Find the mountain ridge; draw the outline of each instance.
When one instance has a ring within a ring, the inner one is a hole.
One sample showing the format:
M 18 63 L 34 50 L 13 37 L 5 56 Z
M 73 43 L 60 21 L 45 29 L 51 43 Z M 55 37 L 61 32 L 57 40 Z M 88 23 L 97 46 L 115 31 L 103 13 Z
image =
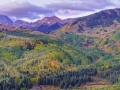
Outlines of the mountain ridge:
M 114 20 L 118 21 L 120 24 L 120 18 L 119 20 L 120 16 L 120 9 L 116 8 L 117 9 L 113 9 L 103 10 L 99 12 L 83 17 L 80 17 L 76 19 L 72 22 L 71 22 L 64 26 L 61 30 L 64 31 L 72 32 L 79 33 L 90 30 L 96 27 L 109 27 L 114 24 Z
M 0 15 L 0 24 L 2 24 L 8 26 L 19 28 L 23 29 L 27 29 L 40 31 L 46 33 L 51 32 L 49 31 L 53 29 L 54 30 L 60 28 L 62 27 L 60 26 L 62 26 L 73 20 L 74 19 L 67 19 L 63 20 L 55 16 L 49 17 L 44 17 L 43 19 L 39 20 L 35 21 L 37 22 L 31 22 L 33 23 L 21 20 L 17 20 L 13 22 L 8 16 L 4 15 Z M 49 28 L 43 28 L 44 26 L 47 27 Z
M 5 23 L 3 22 L 2 21 L 10 20 L 7 22 L 10 22 L 9 25 L 6 21 L 5 25 L 7 25 L 17 27 L 23 29 L 28 29 L 38 31 L 45 33 L 49 33 L 48 34 L 52 32 L 63 32 L 61 33 L 67 32 L 80 33 L 89 31 L 93 29 L 103 27 L 101 28 L 110 27 L 112 25 L 116 26 L 120 26 L 118 25 L 120 22 L 120 9 L 118 8 L 114 9 L 103 10 L 101 11 L 87 16 L 76 18 L 65 19 L 63 20 L 55 16 L 49 17 L 45 17 L 42 19 L 35 22 L 32 22 L 32 23 L 20 20 L 16 20 L 15 22 L 12 22 L 12 20 L 11 20 L 6 16 L 7 17 L 3 20 L 2 15 L 1 18 L 2 18 L 0 21 L 2 25 L 3 24 Z M 114 23 L 117 22 L 119 23 Z

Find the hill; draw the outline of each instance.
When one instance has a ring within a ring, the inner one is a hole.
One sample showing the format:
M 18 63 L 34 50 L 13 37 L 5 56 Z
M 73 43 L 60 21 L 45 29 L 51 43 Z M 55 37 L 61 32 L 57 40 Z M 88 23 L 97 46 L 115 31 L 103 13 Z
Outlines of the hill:
M 101 35 L 101 36 L 103 35 L 104 37 L 104 32 L 106 36 L 107 35 L 111 33 L 111 32 L 116 30 L 119 26 L 120 28 L 120 9 L 110 9 L 108 10 L 104 10 L 94 14 L 83 17 L 78 18 L 64 26 L 62 28 L 55 32 L 56 34 L 60 34 L 66 32 L 71 32 L 79 34 L 83 33 L 85 35 L 91 36 L 91 34 L 93 34 L 92 36 L 97 36 Z

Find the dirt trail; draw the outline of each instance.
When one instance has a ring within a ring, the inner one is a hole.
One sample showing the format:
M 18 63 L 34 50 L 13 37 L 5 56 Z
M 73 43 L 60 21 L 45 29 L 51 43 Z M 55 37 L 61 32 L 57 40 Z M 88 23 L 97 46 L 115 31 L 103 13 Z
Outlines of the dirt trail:
M 103 88 L 111 85 L 111 83 L 110 83 L 105 79 L 104 79 L 97 77 L 93 77 L 93 82 L 89 82 L 82 86 L 80 87 L 82 88 L 86 87 L 88 89 L 92 87 L 95 88 Z

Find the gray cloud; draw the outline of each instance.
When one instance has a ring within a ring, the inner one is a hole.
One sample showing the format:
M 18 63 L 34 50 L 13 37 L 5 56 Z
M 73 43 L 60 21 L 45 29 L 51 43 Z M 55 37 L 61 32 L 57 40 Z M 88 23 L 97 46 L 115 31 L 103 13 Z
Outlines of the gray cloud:
M 19 3 L 13 2 L 2 5 L 0 5 L 0 14 L 6 15 L 12 17 L 14 17 L 18 19 L 24 18 L 31 19 L 31 20 L 34 19 L 40 18 L 40 15 L 49 16 L 51 16 L 57 13 L 57 15 L 60 14 L 60 15 L 63 14 L 63 15 L 65 14 L 72 15 L 77 11 L 77 13 L 82 12 L 82 13 L 85 12 L 95 12 L 95 10 L 101 10 L 106 8 L 107 7 L 114 6 L 115 8 L 115 5 L 113 1 L 111 0 L 69 0 L 69 2 L 62 2 L 63 0 L 59 0 L 62 1 L 58 3 L 51 3 L 43 6 L 39 6 L 32 4 L 31 4 L 28 2 Z M 72 14 L 71 14 L 73 10 L 74 13 Z
M 47 5 L 48 8 L 52 8 L 56 10 L 58 10 L 63 9 L 64 11 L 64 9 L 69 10 L 85 11 L 93 11 L 97 9 L 103 9 L 108 6 L 112 6 L 115 5 L 111 2 L 109 1 L 111 0 L 76 0 L 76 2 L 72 2 L 73 1 L 71 0 L 72 1 L 68 3 L 63 3 L 65 2 L 61 3 L 52 3 Z
M 82 3 L 54 3 L 47 5 L 48 8 L 52 8 L 56 10 L 61 10 L 59 9 L 64 10 L 64 9 L 67 10 L 73 10 L 86 11 L 92 11 L 93 9 L 87 7 L 89 6 L 86 6 L 82 7 L 84 6 L 80 4 Z
M 43 7 L 34 5 L 27 2 L 21 3 L 12 2 L 11 4 L 10 2 L 8 6 L 8 4 L 6 5 L 1 5 L 0 8 L 1 6 L 0 10 L 0 14 L 8 15 L 8 16 L 20 18 L 25 18 L 34 19 L 39 18 L 40 13 L 41 14 L 46 15 L 50 13 L 50 14 L 54 12 L 55 11 L 53 11 L 50 9 Z

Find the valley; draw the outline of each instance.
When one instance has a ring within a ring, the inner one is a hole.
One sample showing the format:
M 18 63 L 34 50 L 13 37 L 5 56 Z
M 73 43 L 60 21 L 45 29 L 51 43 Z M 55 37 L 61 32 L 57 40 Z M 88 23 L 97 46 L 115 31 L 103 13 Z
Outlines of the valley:
M 43 19 L 33 23 L 23 22 L 25 21 L 19 21 L 13 22 L 7 18 L 11 24 L 8 25 L 3 23 L 0 18 L 1 25 L 0 26 L 0 90 L 120 90 L 120 32 L 120 20 L 119 22 L 120 14 L 120 9 L 110 9 L 106 10 L 87 16 L 78 18 L 62 20 L 56 17 L 57 16 L 43 18 Z

